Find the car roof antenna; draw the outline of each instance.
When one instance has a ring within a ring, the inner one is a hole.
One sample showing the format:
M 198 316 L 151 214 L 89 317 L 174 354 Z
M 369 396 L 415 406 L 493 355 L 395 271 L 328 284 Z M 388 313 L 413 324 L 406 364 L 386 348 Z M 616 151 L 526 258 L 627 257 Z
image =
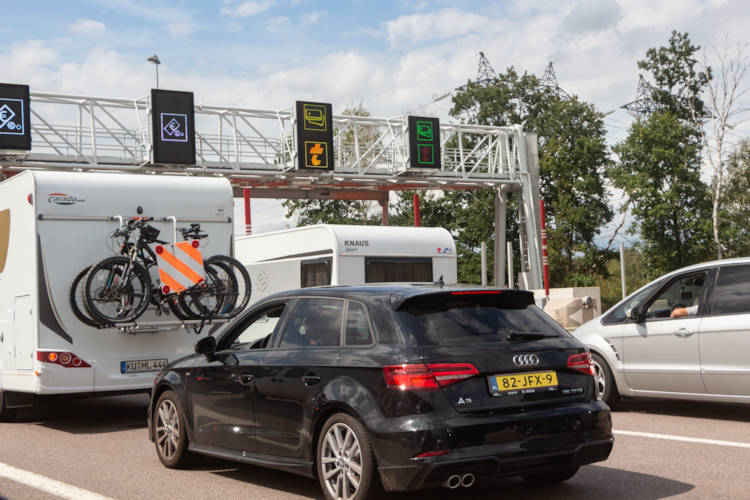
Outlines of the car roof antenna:
M 437 285 L 441 288 L 443 288 L 445 284 L 443 279 L 443 275 L 441 275 L 437 281 L 432 284 Z

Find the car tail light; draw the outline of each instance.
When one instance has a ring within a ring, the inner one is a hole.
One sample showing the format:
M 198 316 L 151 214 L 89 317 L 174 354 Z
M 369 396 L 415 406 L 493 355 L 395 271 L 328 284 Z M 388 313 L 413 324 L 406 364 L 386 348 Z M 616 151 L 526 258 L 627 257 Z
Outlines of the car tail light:
M 444 364 L 406 364 L 384 367 L 383 369 L 386 385 L 390 388 L 404 390 L 435 390 L 450 385 L 479 374 L 475 366 L 468 363 L 448 363 Z
M 61 365 L 64 367 L 91 367 L 91 365 L 74 354 L 66 351 L 36 351 L 36 359 L 41 362 Z
M 593 376 L 595 373 L 593 362 L 590 352 L 581 353 L 570 355 L 567 362 L 567 367 L 580 372 L 584 374 Z

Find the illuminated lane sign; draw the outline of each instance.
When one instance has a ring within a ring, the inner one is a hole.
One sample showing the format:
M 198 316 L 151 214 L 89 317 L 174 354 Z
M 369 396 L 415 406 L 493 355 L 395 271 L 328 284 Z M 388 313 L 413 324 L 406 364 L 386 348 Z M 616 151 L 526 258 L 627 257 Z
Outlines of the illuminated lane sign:
M 29 117 L 30 113 L 29 109 L 30 101 L 28 85 L 5 84 L 0 83 L 0 149 L 13 149 L 31 151 L 31 130 Z
M 186 92 L 152 89 L 151 94 L 152 129 L 153 151 L 153 163 L 172 164 L 196 164 L 195 145 L 195 125 L 193 92 Z
M 322 103 L 296 101 L 296 106 L 298 158 L 298 169 L 334 170 L 333 152 L 332 104 Z
M 440 150 L 440 133 L 439 122 L 438 118 L 409 116 L 408 119 L 410 162 L 410 168 L 440 168 L 441 163 Z

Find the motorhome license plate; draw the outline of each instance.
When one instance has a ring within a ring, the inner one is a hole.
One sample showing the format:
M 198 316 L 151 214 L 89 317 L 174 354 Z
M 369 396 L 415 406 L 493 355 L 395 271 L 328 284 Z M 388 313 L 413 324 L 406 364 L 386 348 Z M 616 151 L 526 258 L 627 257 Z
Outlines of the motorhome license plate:
M 521 394 L 537 392 L 541 390 L 555 390 L 558 385 L 557 375 L 555 371 L 545 371 L 526 373 L 493 375 L 488 377 L 489 386 L 492 395 L 496 395 Z
M 121 362 L 121 374 L 130 373 L 153 372 L 158 371 L 162 368 L 167 365 L 169 359 L 163 358 L 159 359 L 140 360 L 124 361 Z

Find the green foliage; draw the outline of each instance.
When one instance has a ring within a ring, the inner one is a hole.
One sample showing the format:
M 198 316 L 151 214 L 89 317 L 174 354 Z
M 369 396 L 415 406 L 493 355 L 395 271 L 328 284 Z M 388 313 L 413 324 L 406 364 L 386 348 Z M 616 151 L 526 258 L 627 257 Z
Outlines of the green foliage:
M 613 214 L 607 202 L 603 176 L 609 161 L 605 138 L 606 132 L 601 115 L 592 104 L 582 102 L 576 97 L 569 98 L 559 95 L 552 88 L 540 86 L 538 77 L 528 73 L 520 75 L 511 66 L 490 85 L 480 85 L 469 81 L 465 89 L 454 96 L 451 114 L 466 122 L 498 126 L 523 123 L 525 131 L 537 133 L 539 141 L 540 179 L 542 196 L 546 203 L 551 276 L 552 286 L 568 286 L 582 281 L 584 276 L 603 272 L 608 252 L 597 248 L 593 242 L 603 225 L 610 221 Z M 473 213 L 488 210 L 474 222 L 483 228 L 466 227 L 465 232 L 487 235 L 489 245 L 492 240 L 493 206 L 482 202 L 487 198 L 491 201 L 493 196 L 470 191 L 459 196 Z M 478 277 L 473 274 L 474 265 L 470 257 L 466 263 L 467 269 L 458 271 L 477 281 Z M 458 235 L 459 246 L 472 250 L 472 243 Z M 582 252 L 587 256 L 583 259 L 577 258 Z
M 681 120 L 691 120 L 693 116 L 690 109 L 694 110 L 696 117 L 701 117 L 705 112 L 704 104 L 699 96 L 711 77 L 710 73 L 696 72 L 695 66 L 698 62 L 693 56 L 701 48 L 692 44 L 687 33 L 672 31 L 669 41 L 669 46 L 649 49 L 644 60 L 638 61 L 638 68 L 650 72 L 655 84 L 652 89 L 650 97 L 657 112 L 669 112 Z
M 618 251 L 617 255 L 608 260 L 606 264 L 608 277 L 597 276 L 596 281 L 594 286 L 599 286 L 601 295 L 602 305 L 602 311 L 606 310 L 622 299 L 621 279 L 619 253 Z M 625 248 L 626 295 L 633 292 L 650 281 L 646 274 L 646 264 L 642 253 L 637 246 Z
M 724 212 L 722 216 L 722 242 L 726 250 L 726 257 L 733 257 L 750 256 L 750 140 L 745 139 L 736 149 L 729 159 L 726 186 L 724 197 Z
M 628 137 L 612 149 L 619 157 L 619 162 L 611 167 L 609 174 L 616 187 L 624 190 L 636 221 L 632 231 L 638 231 L 642 241 L 642 248 L 649 277 L 655 277 L 676 268 L 705 260 L 711 255 L 711 217 L 710 195 L 706 185 L 700 180 L 700 139 L 694 127 L 682 121 L 671 112 L 653 114 L 646 119 L 635 120 L 630 129 Z

